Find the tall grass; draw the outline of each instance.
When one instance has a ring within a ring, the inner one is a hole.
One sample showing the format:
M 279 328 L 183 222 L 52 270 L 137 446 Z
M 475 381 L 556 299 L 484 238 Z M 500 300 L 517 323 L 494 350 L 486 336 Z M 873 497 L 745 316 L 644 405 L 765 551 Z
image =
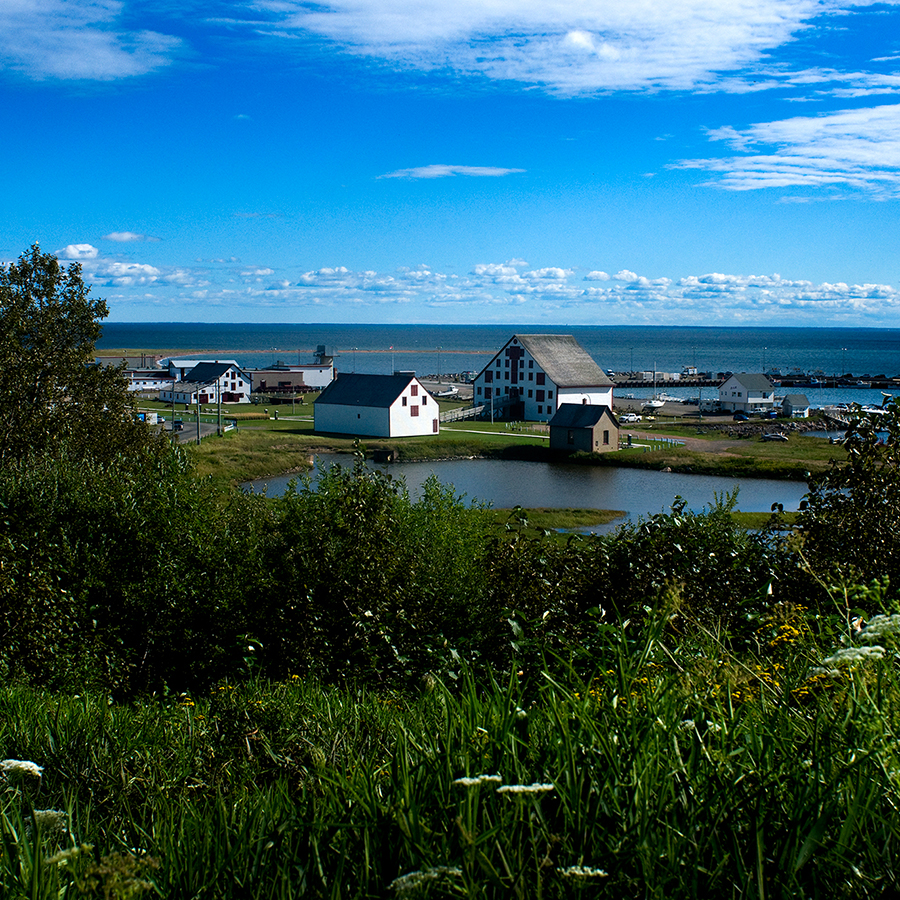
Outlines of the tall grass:
M 890 656 L 862 652 L 856 665 L 822 662 L 840 645 L 796 611 L 760 626 L 758 652 L 735 652 L 699 624 L 679 638 L 662 615 L 645 625 L 599 626 L 593 675 L 582 679 L 558 659 L 532 682 L 513 674 L 502 682 L 463 675 L 458 685 L 427 684 L 417 696 L 322 687 L 312 679 L 218 687 L 210 696 L 162 698 L 132 706 L 115 706 L 102 696 L 66 697 L 6 687 L 0 694 L 0 754 L 43 765 L 43 777 L 24 786 L 7 780 L 2 795 L 0 886 L 3 897 L 57 897 L 68 891 L 120 898 L 153 892 L 171 898 L 376 897 L 380 896 L 567 897 L 579 892 L 601 897 L 889 897 L 898 876 L 898 672 Z M 33 809 L 53 807 L 67 813 L 67 830 L 47 836 L 29 826 Z

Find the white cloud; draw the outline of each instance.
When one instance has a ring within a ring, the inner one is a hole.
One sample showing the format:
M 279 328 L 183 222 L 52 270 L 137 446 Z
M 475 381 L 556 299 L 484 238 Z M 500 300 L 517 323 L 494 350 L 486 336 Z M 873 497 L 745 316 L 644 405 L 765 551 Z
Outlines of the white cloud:
M 102 283 L 123 286 L 142 285 L 151 284 L 158 280 L 160 273 L 159 269 L 150 265 L 134 263 L 125 263 L 113 261 L 105 261 L 93 266 L 92 275 Z
M 526 170 L 515 168 L 509 168 L 433 164 L 431 165 L 397 170 L 377 177 L 382 178 L 431 179 L 461 175 L 475 177 L 498 177 L 515 173 L 521 173 Z
M 133 242 L 157 242 L 161 239 L 154 237 L 129 231 L 113 232 L 103 236 L 103 240 L 122 243 Z
M 550 318 L 575 323 L 603 320 L 613 324 L 716 324 L 739 321 L 744 324 L 874 325 L 893 322 L 900 311 L 900 291 L 892 285 L 841 281 L 816 283 L 805 279 L 789 280 L 777 274 L 750 275 L 713 272 L 673 279 L 623 270 L 599 284 L 587 284 L 571 268 L 547 267 L 521 275 L 509 264 L 478 264 L 465 276 L 448 275 L 423 265 L 386 272 L 335 265 L 306 272 L 299 278 L 285 278 L 275 265 L 248 269 L 188 267 L 161 269 L 145 264 L 100 259 L 86 263 L 86 279 L 119 291 L 105 296 L 113 311 L 128 303 L 177 306 L 181 313 L 193 309 L 199 318 L 211 308 L 227 310 L 236 322 L 258 317 L 260 307 L 271 309 L 274 322 L 308 314 L 308 321 L 346 321 L 349 315 L 357 321 L 388 321 L 393 315 L 408 320 L 412 308 L 418 315 L 434 307 L 461 321 L 538 321 Z
M 766 57 L 804 31 L 818 15 L 847 14 L 873 0 L 634 0 L 582 0 L 577 4 L 564 0 L 330 0 L 318 5 L 299 0 L 246 0 L 248 5 L 270 16 L 269 33 L 283 37 L 309 32 L 323 37 L 352 52 L 372 56 L 403 66 L 424 69 L 446 68 L 459 72 L 542 85 L 566 93 L 614 90 L 682 89 L 717 87 L 737 91 L 758 90 L 761 76 L 780 83 L 788 73 L 773 68 Z
M 99 252 L 97 248 L 89 244 L 71 244 L 58 251 L 56 255 L 61 258 L 72 260 L 88 260 L 97 258 Z
M 726 127 L 710 132 L 710 139 L 723 142 L 742 156 L 685 160 L 678 167 L 707 170 L 717 176 L 714 183 L 731 190 L 747 190 L 771 187 L 846 187 L 883 196 L 900 196 L 900 105 L 885 105 L 868 108 L 842 111 L 815 117 L 797 117 L 773 122 L 756 124 L 744 129 Z M 770 152 L 752 152 L 764 148 Z
M 125 6 L 121 0 L 79 0 L 73 3 L 62 0 L 3 0 L 0 10 L 0 67 L 6 67 L 33 78 L 108 80 L 144 74 L 169 63 L 180 42 L 177 38 L 150 31 L 129 31 L 119 23 Z
M 572 270 L 555 267 L 546 267 L 536 270 L 526 272 L 524 277 L 536 279 L 557 280 L 565 280 L 572 274 Z
M 606 272 L 599 270 L 595 270 L 588 273 L 583 279 L 587 281 L 607 281 L 611 278 Z
M 500 277 L 514 276 L 517 275 L 517 269 L 511 265 L 489 264 L 477 264 L 473 270 L 473 274 L 477 276 Z

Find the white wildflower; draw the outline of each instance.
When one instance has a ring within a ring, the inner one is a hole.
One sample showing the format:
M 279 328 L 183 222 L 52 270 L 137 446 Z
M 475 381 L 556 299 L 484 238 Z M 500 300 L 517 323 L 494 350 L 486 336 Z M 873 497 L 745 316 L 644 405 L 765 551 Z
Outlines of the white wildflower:
M 517 707 L 515 713 L 516 718 L 521 720 L 527 718 L 527 712 L 523 709 L 521 707 Z
M 564 877 L 577 878 L 608 877 L 608 873 L 601 869 L 594 868 L 583 866 L 571 866 L 560 871 Z
M 44 769 L 33 762 L 29 761 L 13 759 L 7 759 L 0 762 L 0 773 L 7 778 L 14 777 L 32 776 L 40 778 Z
M 838 665 L 844 663 L 850 664 L 871 659 L 879 659 L 883 658 L 885 651 L 884 647 L 877 645 L 863 647 L 853 647 L 842 649 L 822 661 L 823 665 Z
M 94 846 L 90 844 L 83 844 L 81 845 L 68 848 L 60 851 L 44 860 L 47 865 L 56 865 L 62 867 L 67 866 L 70 860 L 74 859 L 83 854 L 91 852 Z
M 64 811 L 52 809 L 39 810 L 35 809 L 33 815 L 33 822 L 38 828 L 41 834 L 48 837 L 63 834 L 66 830 L 66 814 Z
M 822 676 L 836 677 L 840 675 L 839 669 L 833 668 L 814 667 L 809 670 L 809 677 Z
M 884 636 L 900 632 L 900 614 L 895 614 L 891 615 L 877 615 L 872 617 L 860 631 L 857 638 L 862 641 L 873 641 L 878 640 Z
M 496 793 L 522 794 L 538 794 L 547 792 L 555 789 L 553 784 L 541 783 L 534 783 L 530 785 L 502 785 L 496 789 Z
M 692 719 L 684 719 L 679 725 L 679 730 L 692 730 L 695 726 L 695 721 Z
M 468 787 L 477 786 L 486 783 L 502 783 L 502 779 L 500 775 L 481 775 L 473 777 L 461 777 L 456 779 L 451 783 Z
M 412 893 L 431 881 L 447 877 L 461 877 L 462 871 L 457 867 L 438 866 L 429 869 L 413 871 L 397 878 L 388 887 L 400 894 Z

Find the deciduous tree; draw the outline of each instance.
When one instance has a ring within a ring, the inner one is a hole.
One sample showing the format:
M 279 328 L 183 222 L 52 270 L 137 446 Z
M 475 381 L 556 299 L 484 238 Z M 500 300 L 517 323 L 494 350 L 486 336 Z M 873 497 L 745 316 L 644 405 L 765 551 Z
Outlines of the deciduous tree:
M 135 420 L 134 401 L 120 370 L 93 364 L 94 347 L 101 333 L 101 321 L 109 312 L 104 300 L 91 297 L 77 262 L 65 269 L 52 254 L 44 254 L 36 243 L 14 263 L 0 267 L 0 466 L 35 454 L 106 459 L 131 448 L 146 446 L 152 438 L 147 428 Z

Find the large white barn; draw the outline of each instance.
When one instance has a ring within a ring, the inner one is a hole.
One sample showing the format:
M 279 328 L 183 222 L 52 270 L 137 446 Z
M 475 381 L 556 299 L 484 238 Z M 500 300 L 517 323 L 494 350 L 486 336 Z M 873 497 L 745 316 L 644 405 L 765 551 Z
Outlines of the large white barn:
M 413 375 L 376 375 L 339 373 L 314 402 L 314 426 L 316 432 L 385 437 L 392 437 L 434 434 L 439 433 L 439 411 L 437 402 Z
M 572 335 L 530 334 L 513 336 L 474 379 L 474 404 L 493 409 L 494 415 L 514 420 L 548 421 L 562 404 L 578 404 L 613 408 L 613 382 Z

